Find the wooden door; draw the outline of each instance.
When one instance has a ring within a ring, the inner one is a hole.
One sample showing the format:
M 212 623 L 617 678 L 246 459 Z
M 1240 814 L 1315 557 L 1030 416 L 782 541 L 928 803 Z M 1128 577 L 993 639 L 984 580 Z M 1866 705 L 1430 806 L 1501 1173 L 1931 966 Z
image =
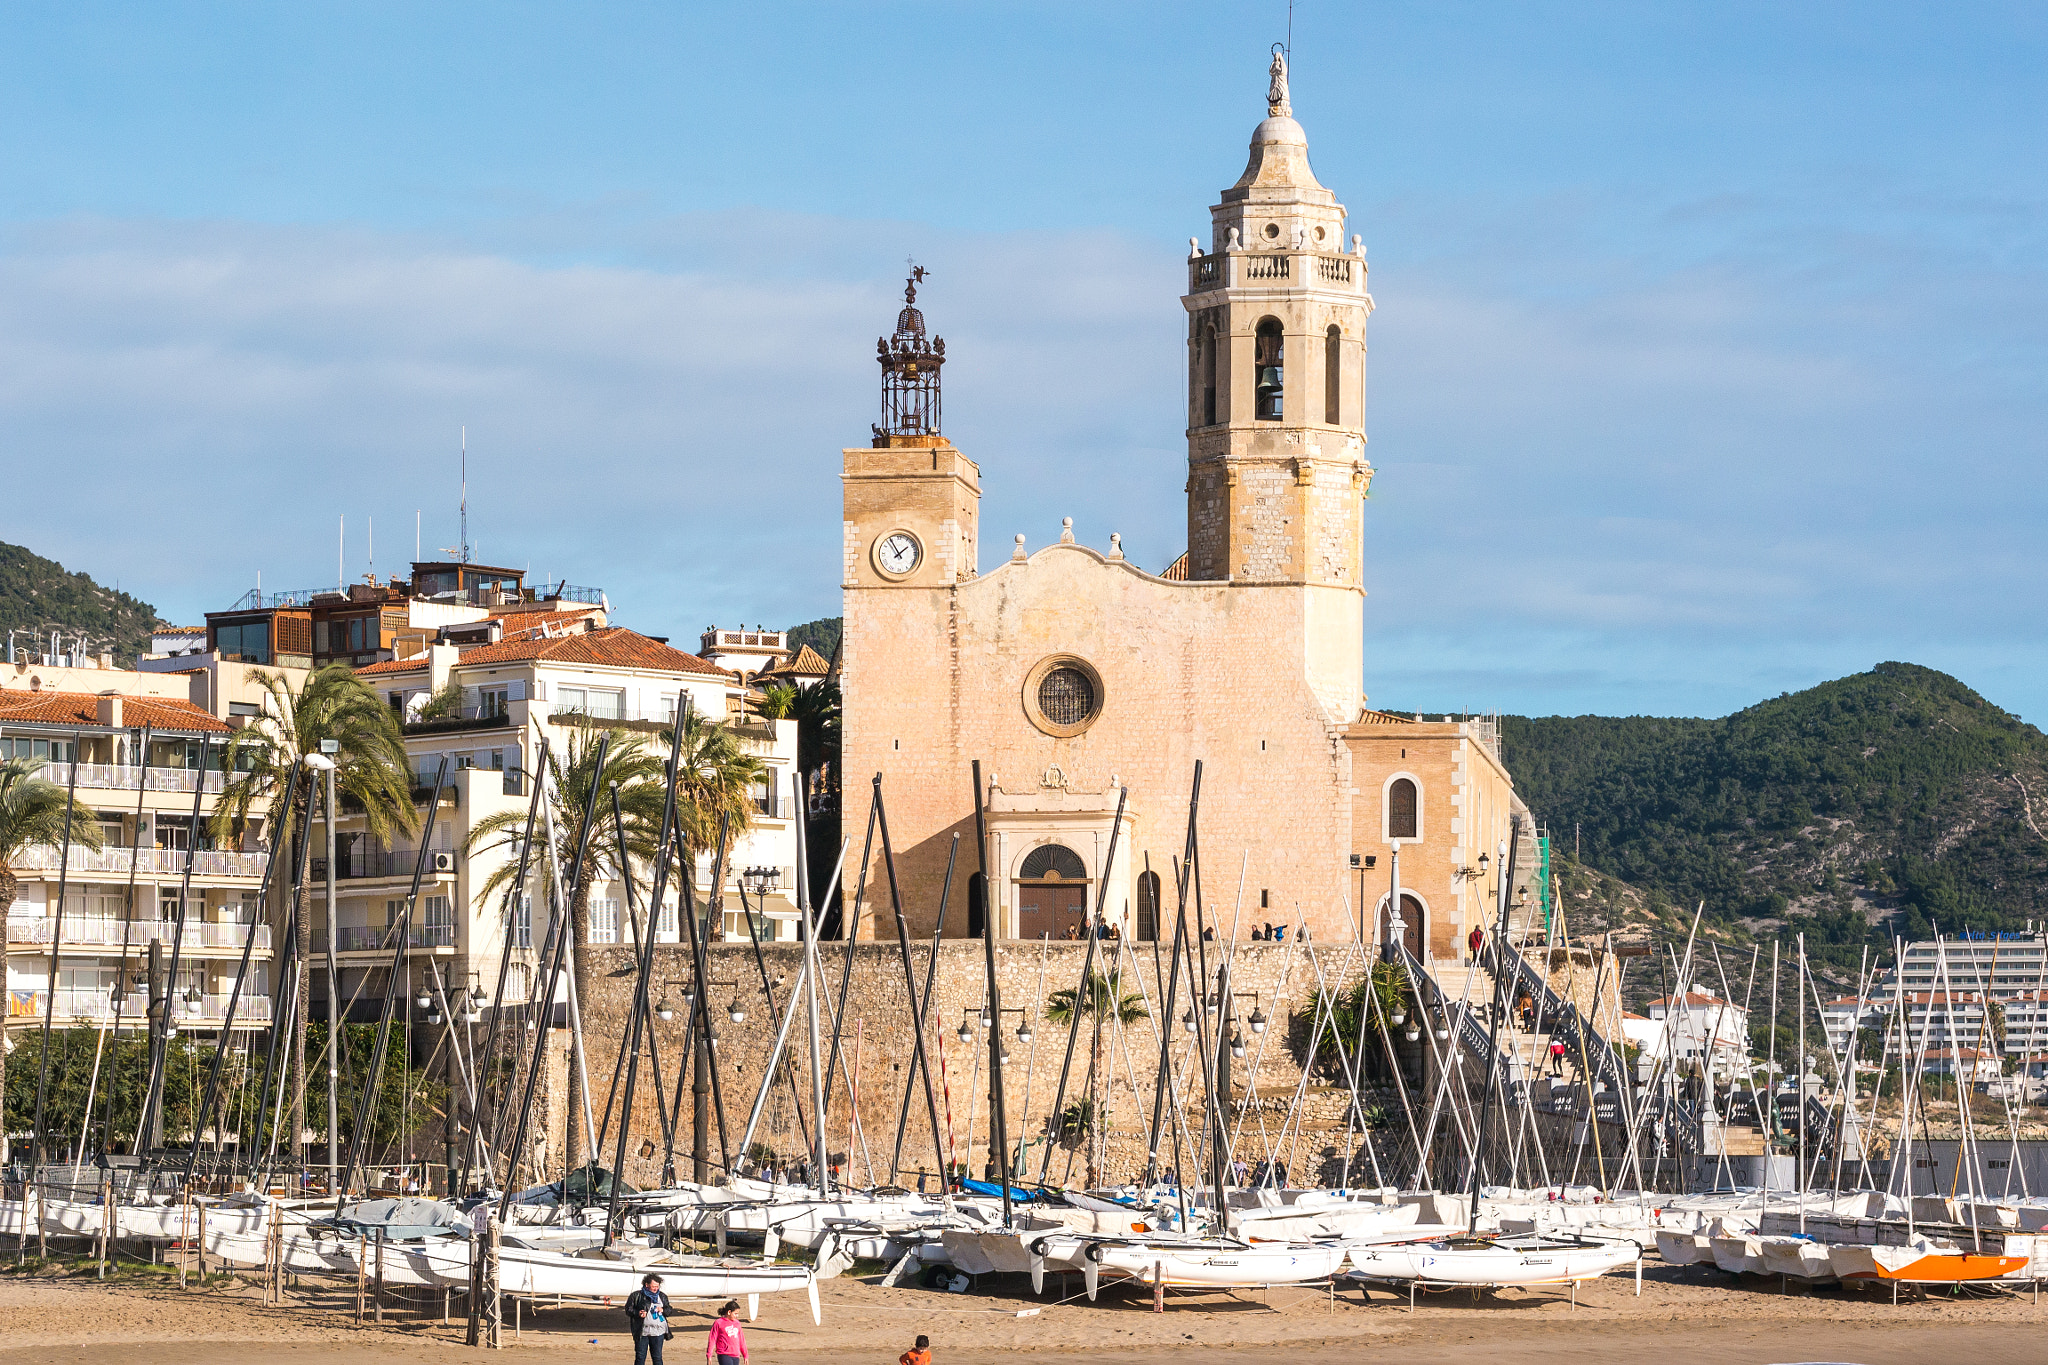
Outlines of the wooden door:
M 1425 913 L 1421 903 L 1413 896 L 1403 891 L 1401 899 L 1403 925 L 1402 940 L 1409 954 L 1421 961 L 1424 956 L 1423 946 L 1426 941 Z M 1376 937 L 1378 942 L 1384 943 L 1387 937 L 1386 902 L 1382 901 L 1380 908 L 1381 920 Z
M 1070 926 L 1078 930 L 1085 925 L 1087 917 L 1087 889 L 1085 885 L 1020 883 L 1018 887 L 1019 899 L 1019 938 L 1026 940 L 1045 938 L 1064 940 Z

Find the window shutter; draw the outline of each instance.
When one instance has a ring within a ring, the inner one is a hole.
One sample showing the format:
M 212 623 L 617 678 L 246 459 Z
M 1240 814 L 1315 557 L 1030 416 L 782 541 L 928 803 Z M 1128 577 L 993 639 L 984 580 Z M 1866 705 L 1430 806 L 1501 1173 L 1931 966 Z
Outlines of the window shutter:
M 526 682 L 522 680 L 513 680 L 507 684 L 506 693 L 508 701 L 517 701 L 526 699 Z

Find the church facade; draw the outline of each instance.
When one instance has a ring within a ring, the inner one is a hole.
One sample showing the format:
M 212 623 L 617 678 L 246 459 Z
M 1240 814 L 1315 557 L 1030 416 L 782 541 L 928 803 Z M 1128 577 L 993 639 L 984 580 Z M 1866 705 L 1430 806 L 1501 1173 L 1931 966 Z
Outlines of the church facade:
M 1488 918 L 1516 800 L 1491 726 L 1457 719 L 1418 722 L 1367 707 L 1362 548 L 1372 468 L 1366 457 L 1367 259 L 1334 194 L 1316 181 L 1278 57 L 1244 173 L 1212 207 L 1208 248 L 1191 238 L 1186 295 L 1188 398 L 1187 554 L 1159 575 L 1126 560 L 1115 534 L 1106 549 L 1077 544 L 1068 521 L 1057 542 L 1033 550 L 1019 534 L 996 565 L 981 566 L 978 465 L 941 434 L 939 396 L 945 346 L 928 335 L 911 280 L 895 334 L 879 344 L 885 408 L 870 445 L 843 450 L 844 818 L 858 858 L 867 778 L 879 774 L 911 932 L 932 933 L 957 841 L 944 933 L 977 933 L 975 806 L 988 823 L 989 904 L 1004 939 L 1068 938 L 1097 910 L 1130 938 L 1170 938 L 1197 762 L 1201 764 L 1198 820 L 1204 905 L 1222 933 L 1301 924 L 1326 944 L 1392 933 L 1385 909 L 1399 846 L 1403 935 L 1420 954 L 1461 957 L 1468 929 Z M 874 874 L 862 932 L 892 936 L 886 889 Z

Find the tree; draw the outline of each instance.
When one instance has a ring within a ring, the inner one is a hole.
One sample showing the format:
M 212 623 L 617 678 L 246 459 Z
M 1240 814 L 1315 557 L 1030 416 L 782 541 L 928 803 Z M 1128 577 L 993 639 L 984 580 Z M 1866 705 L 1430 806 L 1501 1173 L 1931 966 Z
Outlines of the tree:
M 1089 1066 L 1085 1082 L 1085 1095 L 1059 1118 L 1061 1135 L 1071 1142 L 1079 1135 L 1095 1137 L 1100 1129 L 1101 1106 L 1097 1097 L 1098 1079 L 1101 1075 L 1102 1030 L 1106 1021 L 1126 1026 L 1150 1015 L 1142 994 L 1121 992 L 1119 967 L 1103 973 L 1091 968 L 1080 986 L 1050 993 L 1045 1006 L 1046 1017 L 1055 1024 L 1070 1025 L 1078 1013 L 1091 1021 Z M 1086 1177 L 1090 1189 L 1100 1184 L 1099 1143 L 1090 1142 Z
M 283 675 L 252 669 L 249 677 L 263 693 L 262 711 L 230 737 L 222 759 L 229 776 L 212 818 L 213 837 L 223 842 L 235 838 L 259 808 L 273 833 L 282 821 L 285 838 L 275 842 L 280 856 L 289 856 L 293 837 L 309 837 L 305 817 L 314 809 L 311 798 L 285 809 L 293 772 L 309 754 L 321 753 L 323 740 L 337 741 L 335 780 L 337 795 L 363 810 L 370 837 L 387 846 L 396 835 L 414 833 L 421 821 L 411 796 L 412 783 L 397 714 L 344 664 L 333 664 L 308 674 L 296 692 Z M 287 1122 L 296 1148 L 305 1129 L 307 1029 L 294 1030 L 291 1060 L 292 1101 Z M 309 1001 L 311 949 L 311 887 L 300 886 L 297 908 L 298 1000 Z M 333 906 L 329 907 L 329 934 L 335 933 Z M 339 1009 L 339 1001 L 328 1000 L 330 1015 Z
M 552 813 L 555 838 L 554 863 L 570 877 L 592 791 L 597 791 L 596 818 L 579 878 L 561 891 L 569 910 L 575 988 L 579 1003 L 591 1000 L 596 977 L 584 945 L 590 942 L 588 916 L 591 887 L 599 881 L 634 877 L 636 886 L 644 883 L 632 864 L 651 865 L 659 846 L 666 769 L 662 758 L 648 749 L 644 737 L 621 730 L 601 731 L 585 727 L 571 732 L 563 753 L 549 752 L 543 798 Z M 494 846 L 506 855 L 476 893 L 484 899 L 509 890 L 517 875 L 521 845 L 527 840 L 526 811 L 517 808 L 494 814 L 474 823 L 464 845 L 467 853 Z M 580 1079 L 573 1061 L 569 1069 L 566 1148 L 571 1169 L 585 1160 L 579 1123 Z M 542 899 L 555 890 L 551 862 L 545 853 L 546 823 L 533 832 L 536 845 L 527 874 Z M 610 795 L 616 784 L 626 844 L 623 861 L 613 826 Z
M 32 848 L 61 846 L 68 833 L 71 842 L 96 851 L 103 842 L 97 822 L 84 808 L 74 804 L 64 786 L 36 775 L 44 761 L 31 758 L 12 758 L 0 763 L 0 963 L 5 963 L 6 945 L 5 916 L 19 893 L 19 879 L 11 863 Z M 0 1044 L 0 1094 L 5 1088 L 5 1046 Z M 0 985 L 0 1011 L 12 1011 L 4 987 Z M 54 971 L 48 988 L 56 989 Z M 5 1146 L 4 1134 L 0 1134 L 0 1148 Z
M 772 685 L 755 704 L 756 713 L 768 719 L 791 719 L 798 723 L 798 769 L 808 777 L 826 768 L 837 773 L 841 735 L 841 692 L 837 681 L 826 679 L 808 686 L 787 683 Z

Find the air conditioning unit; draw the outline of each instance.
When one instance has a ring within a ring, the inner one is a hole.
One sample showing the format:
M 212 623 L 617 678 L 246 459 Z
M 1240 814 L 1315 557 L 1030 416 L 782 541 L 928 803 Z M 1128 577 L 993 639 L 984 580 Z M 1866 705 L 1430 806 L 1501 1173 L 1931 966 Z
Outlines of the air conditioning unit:
M 451 852 L 437 852 L 432 855 L 432 870 L 437 874 L 455 872 L 455 855 Z

